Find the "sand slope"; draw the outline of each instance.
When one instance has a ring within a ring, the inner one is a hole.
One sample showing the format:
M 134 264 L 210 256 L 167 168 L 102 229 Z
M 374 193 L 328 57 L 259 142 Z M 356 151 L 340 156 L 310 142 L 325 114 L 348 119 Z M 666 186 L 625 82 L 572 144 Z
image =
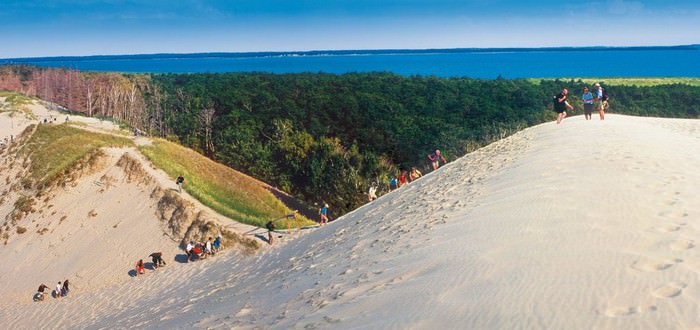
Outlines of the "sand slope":
M 250 259 L 241 260 L 233 254 L 155 274 L 94 292 L 77 292 L 68 300 L 38 304 L 30 303 L 0 310 L 0 321 L 12 327 L 225 328 L 444 328 L 477 329 L 548 328 L 565 329 L 700 328 L 698 309 L 700 257 L 696 246 L 700 223 L 700 121 L 645 118 L 609 115 L 605 122 L 568 118 L 560 127 L 550 122 L 527 130 L 468 155 L 411 184 L 353 212 L 327 226 Z

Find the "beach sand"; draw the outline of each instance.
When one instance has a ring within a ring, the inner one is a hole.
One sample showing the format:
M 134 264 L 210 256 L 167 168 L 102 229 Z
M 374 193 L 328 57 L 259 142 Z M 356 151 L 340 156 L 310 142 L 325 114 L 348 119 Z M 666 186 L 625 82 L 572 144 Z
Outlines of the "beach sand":
M 24 302 L 0 309 L 0 322 L 10 328 L 273 328 L 338 328 L 497 329 L 530 328 L 580 329 L 699 328 L 700 257 L 696 243 L 700 226 L 700 120 L 641 118 L 610 114 L 605 121 L 585 121 L 581 115 L 565 119 L 561 126 L 550 122 L 523 131 L 467 155 L 402 188 L 356 210 L 319 229 L 269 249 L 252 258 L 242 258 L 233 252 L 209 260 L 165 269 L 137 279 L 125 277 L 127 268 L 113 276 L 126 278 L 97 290 L 76 290 L 69 299 L 38 303 Z M 50 264 L 55 259 L 46 251 L 27 254 L 28 262 Z M 139 244 L 155 244 L 160 237 L 142 237 Z M 111 229 L 94 229 L 106 239 Z

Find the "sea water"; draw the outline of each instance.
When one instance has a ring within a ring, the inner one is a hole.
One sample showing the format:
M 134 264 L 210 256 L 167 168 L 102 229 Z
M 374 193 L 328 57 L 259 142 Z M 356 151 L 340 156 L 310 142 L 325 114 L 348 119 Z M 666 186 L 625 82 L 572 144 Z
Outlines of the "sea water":
M 354 72 L 391 72 L 403 75 L 432 75 L 442 77 L 465 77 L 491 79 L 498 78 L 607 77 L 700 77 L 700 46 L 685 46 L 681 47 L 658 47 L 623 49 L 595 48 L 575 49 L 477 49 L 451 50 L 349 51 L 266 53 L 174 54 L 44 58 L 0 60 L 0 63 L 26 63 L 49 67 L 59 67 L 93 71 L 110 71 L 140 73 L 253 72 L 285 73 L 318 72 L 340 74 Z

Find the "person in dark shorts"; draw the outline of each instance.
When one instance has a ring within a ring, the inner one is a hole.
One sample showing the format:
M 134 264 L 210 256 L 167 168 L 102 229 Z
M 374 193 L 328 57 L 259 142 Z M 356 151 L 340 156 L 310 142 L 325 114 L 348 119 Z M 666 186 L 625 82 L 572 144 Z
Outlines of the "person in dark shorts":
M 69 285 L 69 281 L 67 278 L 63 283 L 61 291 L 61 293 L 63 297 L 68 296 L 66 295 L 70 292 Z
M 593 94 L 589 91 L 588 87 L 584 87 L 583 90 L 582 96 L 584 111 L 585 119 L 587 120 L 591 120 L 592 118 L 592 113 L 594 106 L 594 99 Z
M 162 252 L 155 252 L 149 255 L 151 257 L 154 269 L 156 269 L 161 266 L 165 266 L 166 264 L 162 258 Z
M 567 116 L 566 110 L 568 109 L 573 111 L 573 107 L 569 104 L 567 100 L 568 90 L 565 88 L 563 88 L 560 94 L 555 96 L 554 109 L 558 114 L 557 119 L 557 124 L 560 124 L 563 119 Z
M 276 227 L 274 221 L 269 221 L 265 226 L 268 231 L 268 242 L 271 246 L 273 243 L 273 233 Z
M 50 289 L 47 285 L 43 284 L 41 284 L 38 289 L 37 292 L 34 297 L 34 301 L 42 301 L 44 300 L 47 289 Z
M 181 174 L 176 180 L 176 183 L 178 187 L 178 192 L 181 193 L 183 184 L 184 184 L 184 178 Z

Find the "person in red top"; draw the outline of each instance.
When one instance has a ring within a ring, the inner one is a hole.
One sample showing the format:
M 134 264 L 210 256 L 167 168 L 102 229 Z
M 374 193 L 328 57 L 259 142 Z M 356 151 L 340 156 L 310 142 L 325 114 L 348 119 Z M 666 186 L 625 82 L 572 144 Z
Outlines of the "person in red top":
M 398 178 L 398 186 L 400 187 L 406 184 L 407 184 L 407 173 L 404 169 L 404 172 L 403 170 Z
M 136 271 L 138 277 L 139 274 L 143 274 L 145 273 L 144 268 L 145 270 L 145 266 L 144 263 L 142 259 L 141 259 L 137 262 L 136 267 Z

